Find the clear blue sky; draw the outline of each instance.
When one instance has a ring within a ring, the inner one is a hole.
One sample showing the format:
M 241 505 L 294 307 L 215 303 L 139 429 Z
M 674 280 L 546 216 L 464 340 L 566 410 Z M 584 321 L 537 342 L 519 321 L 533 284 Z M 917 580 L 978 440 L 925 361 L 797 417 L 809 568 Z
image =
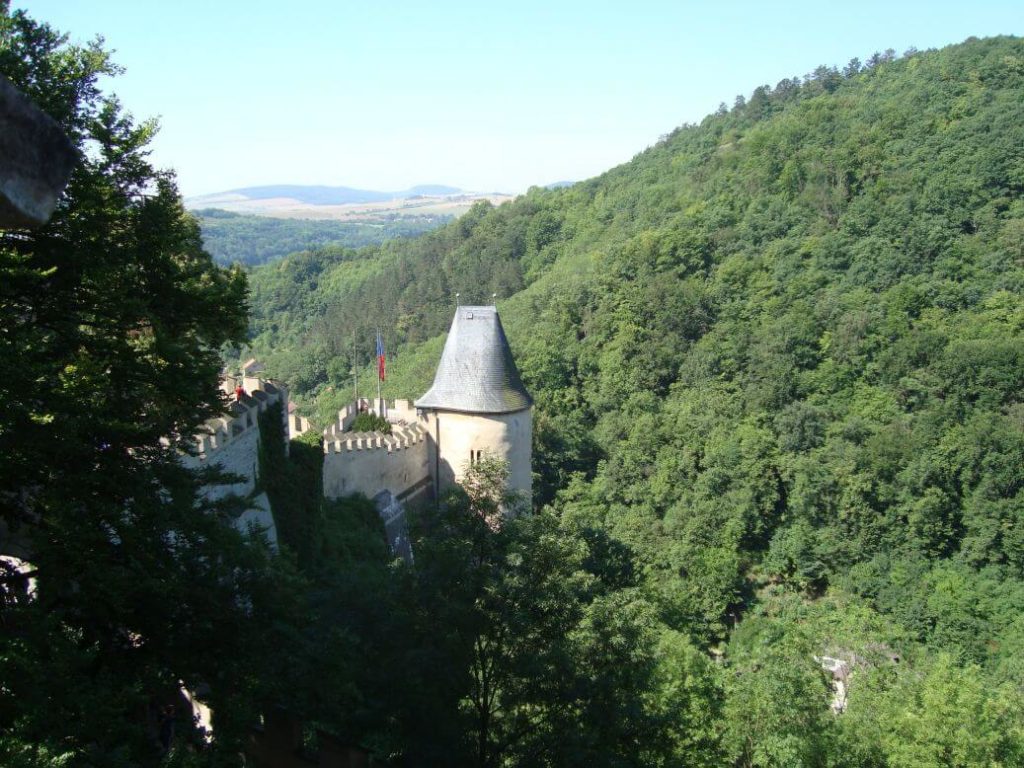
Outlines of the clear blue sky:
M 839 65 L 884 49 L 935 48 L 973 36 L 1024 33 L 1023 2 L 897 2 L 731 2 L 557 1 L 474 2 L 349 0 L 275 2 L 220 0 L 15 0 L 11 3 L 83 42 L 101 33 L 127 72 L 109 84 L 137 118 L 158 116 L 162 127 L 153 152 L 157 165 L 176 169 L 185 196 L 251 185 L 277 183 L 323 184 L 394 190 L 420 183 L 443 183 L 477 191 L 521 192 L 531 185 L 587 178 L 625 161 L 680 124 L 698 121 L 723 101 L 824 65 Z

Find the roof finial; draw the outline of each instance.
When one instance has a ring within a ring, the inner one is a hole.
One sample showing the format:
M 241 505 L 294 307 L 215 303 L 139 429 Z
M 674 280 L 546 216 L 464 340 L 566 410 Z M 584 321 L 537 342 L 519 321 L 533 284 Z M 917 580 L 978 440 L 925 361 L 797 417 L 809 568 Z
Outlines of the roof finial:
M 457 292 L 455 296 L 456 296 L 456 302 L 458 308 L 460 305 L 460 296 L 461 294 Z
M 496 293 L 492 293 L 492 303 L 495 303 L 496 305 L 496 299 L 497 295 Z

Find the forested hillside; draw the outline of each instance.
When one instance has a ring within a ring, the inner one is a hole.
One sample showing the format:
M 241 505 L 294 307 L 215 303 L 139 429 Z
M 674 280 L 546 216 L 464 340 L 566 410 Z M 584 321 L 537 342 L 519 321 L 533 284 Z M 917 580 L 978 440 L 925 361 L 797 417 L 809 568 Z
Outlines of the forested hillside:
M 419 238 L 355 251 L 337 249 L 295 254 L 252 275 L 253 350 L 323 417 L 346 395 L 352 364 L 363 366 L 372 353 L 373 327 L 382 326 L 392 348 L 390 394 L 416 397 L 429 382 L 455 302 L 484 302 L 494 293 L 524 380 L 535 396 L 535 528 L 545 557 L 577 566 L 599 582 L 570 635 L 599 669 L 601 631 L 617 626 L 651 668 L 616 661 L 609 691 L 659 683 L 655 714 L 629 736 L 652 747 L 643 764 L 828 765 L 1013 765 L 1024 759 L 1024 298 L 1024 42 L 1000 37 L 896 58 L 891 53 L 762 88 L 695 125 L 681 127 L 622 167 L 567 189 L 536 190 L 499 209 L 481 205 L 456 222 Z M 829 712 L 830 683 L 816 658 L 842 658 L 850 671 L 845 713 Z M 572 555 L 558 556 L 547 525 L 580 537 Z M 621 725 L 622 714 L 588 710 L 591 716 Z M 503 759 L 539 765 L 514 749 Z M 545 726 L 562 734 L 552 713 Z
M 289 219 L 241 214 L 214 208 L 206 208 L 194 212 L 200 223 L 204 247 L 220 264 L 227 265 L 237 262 L 250 266 L 262 264 L 299 250 L 330 245 L 353 248 L 379 243 L 392 238 L 411 237 L 428 231 L 444 223 L 450 217 L 433 215 L 393 217 L 389 220 L 346 221 L 307 219 Z

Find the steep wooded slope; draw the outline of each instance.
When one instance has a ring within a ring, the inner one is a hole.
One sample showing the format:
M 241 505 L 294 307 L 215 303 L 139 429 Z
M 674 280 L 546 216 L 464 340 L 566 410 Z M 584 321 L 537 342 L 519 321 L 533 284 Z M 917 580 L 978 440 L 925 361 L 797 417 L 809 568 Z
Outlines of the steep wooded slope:
M 1022 756 L 1024 723 L 1010 712 L 1024 685 L 1020 653 L 1024 628 L 1024 299 L 1024 42 L 997 37 L 896 59 L 888 56 L 755 90 L 750 99 L 675 132 L 631 162 L 566 190 L 533 190 L 510 205 L 478 208 L 456 223 L 416 240 L 373 249 L 299 254 L 254 275 L 255 349 L 325 415 L 347 394 L 349 366 L 367 361 L 376 325 L 392 343 L 390 393 L 415 397 L 428 385 L 455 300 L 485 301 L 495 292 L 522 375 L 535 396 L 535 500 L 575 530 L 600 532 L 592 566 L 611 582 L 628 573 L 665 630 L 724 653 L 721 712 L 700 704 L 729 760 L 744 765 L 842 764 L 1010 764 Z M 832 721 L 815 655 L 841 656 L 855 668 L 847 714 Z M 992 739 L 963 731 L 959 723 L 985 721 Z
M 376 324 L 404 343 L 393 363 L 393 392 L 413 396 L 425 388 L 439 349 L 439 338 L 418 345 L 446 328 L 457 291 L 469 302 L 498 293 L 506 326 L 525 379 L 537 398 L 536 463 L 541 504 L 563 492 L 557 506 L 606 527 L 631 548 L 668 616 L 706 642 L 724 636 L 727 617 L 762 579 L 816 592 L 840 582 L 902 618 L 922 639 L 941 634 L 969 657 L 984 661 L 1015 609 L 1023 608 L 1024 522 L 1021 493 L 1024 282 L 1024 44 L 1000 37 L 849 69 L 843 74 L 822 67 L 808 80 L 757 89 L 749 101 L 678 130 L 627 164 L 566 190 L 533 190 L 509 206 L 484 208 L 424 238 L 363 251 L 296 256 L 254 277 L 256 348 L 304 391 L 330 404 L 347 381 L 353 337 L 369 339 Z M 945 629 L 935 584 L 963 578 L 974 590 L 970 621 Z

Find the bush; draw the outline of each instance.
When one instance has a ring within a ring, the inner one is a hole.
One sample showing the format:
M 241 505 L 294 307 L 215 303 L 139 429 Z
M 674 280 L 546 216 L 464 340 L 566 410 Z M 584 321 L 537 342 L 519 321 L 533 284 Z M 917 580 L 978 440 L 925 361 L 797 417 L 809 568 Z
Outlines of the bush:
M 380 432 L 386 434 L 391 434 L 392 428 L 391 424 L 383 417 L 370 413 L 363 412 L 357 415 L 356 419 L 351 424 L 348 431 L 353 432 Z

